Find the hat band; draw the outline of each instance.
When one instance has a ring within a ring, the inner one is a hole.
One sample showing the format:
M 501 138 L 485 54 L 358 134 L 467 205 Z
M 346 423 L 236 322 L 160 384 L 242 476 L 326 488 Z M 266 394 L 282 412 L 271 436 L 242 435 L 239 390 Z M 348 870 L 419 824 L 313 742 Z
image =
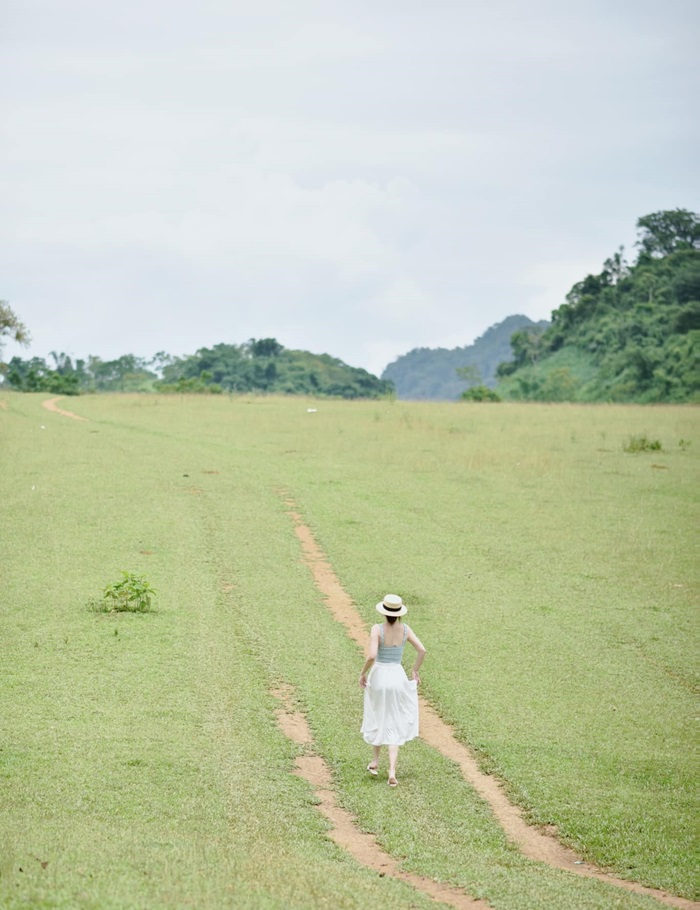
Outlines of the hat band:
M 395 612 L 402 610 L 403 604 L 395 605 L 389 605 L 384 602 L 383 603 L 384 609 Z

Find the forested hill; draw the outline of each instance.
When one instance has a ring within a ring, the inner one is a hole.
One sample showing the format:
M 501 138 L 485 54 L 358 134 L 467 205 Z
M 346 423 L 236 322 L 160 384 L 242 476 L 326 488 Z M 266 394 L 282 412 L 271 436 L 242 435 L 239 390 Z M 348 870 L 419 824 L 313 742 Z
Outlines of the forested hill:
M 513 315 L 491 327 L 471 345 L 452 349 L 415 348 L 385 367 L 381 379 L 393 381 L 398 398 L 418 400 L 451 400 L 459 398 L 467 386 L 465 379 L 458 376 L 457 368 L 473 367 L 472 381 L 491 387 L 496 385 L 496 372 L 498 365 L 512 356 L 510 342 L 513 333 L 524 328 L 546 328 L 547 322 L 535 323 L 525 315 Z
M 305 351 L 286 349 L 274 339 L 263 339 L 242 345 L 219 344 L 210 349 L 203 348 L 191 356 L 178 359 L 163 368 L 163 380 L 166 385 L 181 384 L 193 381 L 212 383 L 227 391 L 262 391 L 272 393 L 303 394 L 350 398 L 377 398 L 393 393 L 391 384 L 383 381 L 361 368 L 352 367 L 327 354 L 316 355 Z
M 637 258 L 632 265 L 625 261 L 623 248 L 606 261 L 600 274 L 588 276 L 574 285 L 561 306 L 553 312 L 551 326 L 544 331 L 528 329 L 513 334 L 511 360 L 499 366 L 499 393 L 506 398 L 537 400 L 660 402 L 700 401 L 700 216 L 686 210 L 656 212 L 638 220 Z
M 9 387 L 23 391 L 44 391 L 66 394 L 85 392 L 117 391 L 205 393 L 238 392 L 259 392 L 353 398 L 375 398 L 393 394 L 393 386 L 363 369 L 352 367 L 329 355 L 287 349 L 274 339 L 267 338 L 240 344 L 218 344 L 210 348 L 202 348 L 190 355 L 174 357 L 162 352 L 147 360 L 128 354 L 111 361 L 92 356 L 74 363 L 66 354 L 52 352 L 53 364 L 49 366 L 41 357 L 24 361 L 16 357 L 8 363 L 6 379 Z

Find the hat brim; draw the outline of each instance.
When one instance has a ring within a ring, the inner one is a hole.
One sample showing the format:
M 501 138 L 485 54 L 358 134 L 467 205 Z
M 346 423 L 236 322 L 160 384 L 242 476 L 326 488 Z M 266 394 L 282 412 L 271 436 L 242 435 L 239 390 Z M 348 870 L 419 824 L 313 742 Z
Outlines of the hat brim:
M 408 612 L 407 608 L 403 603 L 399 610 L 387 610 L 382 601 L 376 605 L 376 610 L 381 614 L 387 616 L 403 616 Z

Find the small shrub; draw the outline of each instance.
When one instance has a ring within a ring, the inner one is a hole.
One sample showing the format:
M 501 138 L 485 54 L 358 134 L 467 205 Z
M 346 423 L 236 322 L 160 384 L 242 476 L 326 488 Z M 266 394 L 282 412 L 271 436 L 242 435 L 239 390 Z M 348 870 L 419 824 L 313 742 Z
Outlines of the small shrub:
M 478 385 L 470 388 L 462 393 L 461 400 L 466 400 L 484 402 L 482 401 L 500 402 L 501 398 L 495 391 L 490 388 L 483 385 Z
M 142 613 L 150 611 L 152 607 L 152 599 L 156 592 L 144 577 L 123 571 L 121 581 L 106 586 L 103 592 L 102 600 L 92 602 L 91 607 L 100 612 L 137 612 Z
M 683 439 L 684 438 L 680 439 L 678 443 L 679 447 L 683 450 L 685 450 L 689 448 L 691 444 L 691 440 Z
M 660 451 L 662 448 L 661 442 L 657 439 L 650 439 L 645 435 L 638 436 L 630 436 L 628 440 L 622 445 L 625 452 L 634 453 L 649 451 Z

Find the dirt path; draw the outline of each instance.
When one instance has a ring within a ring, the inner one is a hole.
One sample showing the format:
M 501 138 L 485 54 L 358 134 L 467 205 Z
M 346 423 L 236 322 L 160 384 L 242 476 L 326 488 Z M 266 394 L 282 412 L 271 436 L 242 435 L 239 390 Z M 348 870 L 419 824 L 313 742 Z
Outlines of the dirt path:
M 399 879 L 428 895 L 435 900 L 460 910 L 487 910 L 490 906 L 486 901 L 471 898 L 461 890 L 401 869 L 397 860 L 383 851 L 372 836 L 359 830 L 352 815 L 337 803 L 333 789 L 330 770 L 322 757 L 314 753 L 312 736 L 305 716 L 293 707 L 293 689 L 288 686 L 281 686 L 271 693 L 281 702 L 277 715 L 278 723 L 283 733 L 294 742 L 304 747 L 304 754 L 297 756 L 295 773 L 310 783 L 319 802 L 318 808 L 332 825 L 329 835 L 332 840 L 351 855 L 357 862 L 379 873 Z
M 604 872 L 592 864 L 580 860 L 574 852 L 550 835 L 527 824 L 520 808 L 510 802 L 498 780 L 481 771 L 474 757 L 467 747 L 458 741 L 452 729 L 422 697 L 419 697 L 421 716 L 421 738 L 446 757 L 457 763 L 464 778 L 490 806 L 495 817 L 506 833 L 526 857 L 575 874 L 597 879 L 633 892 L 650 896 L 670 906 L 690 910 L 700 910 L 700 903 L 672 895 L 664 891 L 644 886 Z M 341 585 L 330 564 L 296 509 L 296 503 L 284 492 L 282 497 L 293 521 L 295 532 L 301 544 L 304 557 L 333 617 L 345 626 L 349 636 L 364 649 L 369 631 L 352 601 Z
M 60 415 L 66 417 L 81 421 L 88 421 L 88 418 L 82 417 L 70 411 L 62 409 L 57 406 L 57 402 L 64 396 L 60 396 L 46 400 L 42 403 L 43 407 L 49 411 Z

